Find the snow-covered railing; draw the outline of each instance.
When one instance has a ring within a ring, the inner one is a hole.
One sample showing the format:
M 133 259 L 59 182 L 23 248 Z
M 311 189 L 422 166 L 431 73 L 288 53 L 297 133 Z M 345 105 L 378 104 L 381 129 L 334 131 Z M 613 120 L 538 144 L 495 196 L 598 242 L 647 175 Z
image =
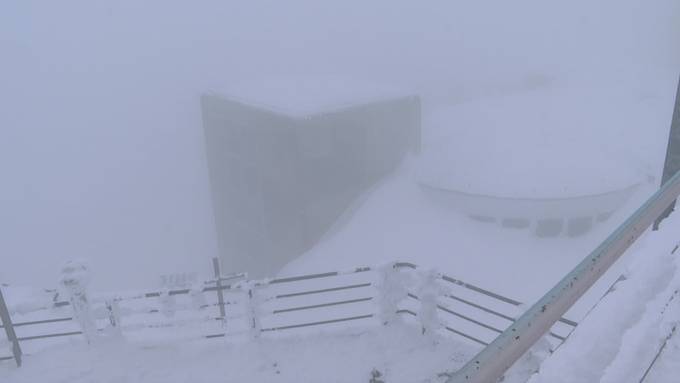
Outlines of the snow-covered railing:
M 610 267 L 680 195 L 680 172 L 678 172 L 593 251 L 559 282 L 486 347 L 463 367 L 451 374 L 448 383 L 474 382 L 479 383 L 496 382 L 531 347 L 557 323 L 564 314 Z
M 428 336 L 435 333 L 451 335 L 460 341 L 480 346 L 486 346 L 521 313 L 522 303 L 496 293 L 431 270 L 424 270 L 411 263 L 397 262 L 375 268 L 363 267 L 342 271 L 258 280 L 245 280 L 245 274 L 220 275 L 217 264 L 215 279 L 185 287 L 155 291 L 90 295 L 72 278 L 65 278 L 68 286 L 75 287 L 79 295 L 64 300 L 55 290 L 46 290 L 45 295 L 52 298 L 10 306 L 17 332 L 14 341 L 26 344 L 72 336 L 84 336 L 89 342 L 97 342 L 97 338 L 122 335 L 133 341 L 159 341 L 224 338 L 243 338 L 251 340 L 264 336 L 280 337 L 290 332 L 308 331 L 322 326 L 326 331 L 337 328 L 381 326 L 400 321 L 411 323 Z M 551 332 L 552 339 L 559 345 L 577 324 L 563 318 Z

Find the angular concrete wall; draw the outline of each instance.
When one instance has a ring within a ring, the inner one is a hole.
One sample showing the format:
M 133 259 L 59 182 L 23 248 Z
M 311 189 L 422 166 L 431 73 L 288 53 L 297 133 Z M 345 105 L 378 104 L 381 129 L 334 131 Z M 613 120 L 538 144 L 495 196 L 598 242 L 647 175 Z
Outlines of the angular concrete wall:
M 312 247 L 360 194 L 397 166 L 407 152 L 420 150 L 420 100 L 416 97 L 407 97 L 371 103 L 303 117 L 291 117 L 213 95 L 206 95 L 201 99 L 214 209 L 220 251 L 226 271 L 247 271 L 255 276 L 272 275 L 288 262 Z

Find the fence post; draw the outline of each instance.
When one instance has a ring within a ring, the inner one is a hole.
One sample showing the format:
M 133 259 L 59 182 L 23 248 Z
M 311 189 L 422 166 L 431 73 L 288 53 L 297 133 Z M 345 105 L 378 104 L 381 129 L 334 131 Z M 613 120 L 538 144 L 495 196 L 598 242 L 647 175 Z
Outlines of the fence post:
M 109 333 L 116 337 L 122 337 L 122 329 L 120 312 L 117 300 L 113 299 L 105 301 L 105 306 L 107 313 L 109 324 Z
M 218 302 L 220 313 L 220 317 L 222 318 L 223 324 L 226 320 L 226 314 L 224 298 L 222 288 L 220 265 L 218 256 L 212 259 L 214 274 L 216 281 L 217 292 Z
M 259 315 L 259 305 L 260 303 L 255 291 L 256 285 L 252 283 L 247 283 L 248 293 L 248 301 L 250 320 L 250 339 L 253 340 L 259 338 L 261 331 L 261 327 Z
M 399 308 L 399 303 L 403 301 L 408 295 L 407 285 L 410 282 L 408 277 L 399 271 L 400 265 L 396 263 L 390 263 L 378 269 L 378 280 L 376 284 L 378 291 L 378 311 L 377 316 L 382 325 L 388 325 L 399 320 L 398 312 Z
M 21 367 L 22 363 L 22 353 L 11 319 L 11 317 L 2 293 L 2 289 L 0 287 L 0 321 L 1 321 L 8 339 L 12 344 L 12 352 L 15 360 L 18 367 Z
M 439 320 L 438 311 L 438 297 L 443 294 L 443 289 L 436 283 L 439 278 L 439 274 L 432 270 L 427 270 L 419 273 L 420 278 L 418 292 L 420 303 L 420 308 L 418 315 L 421 324 L 422 334 L 427 336 L 436 341 L 435 332 L 442 327 Z
M 246 317 L 248 328 L 247 337 L 248 335 L 249 340 L 253 341 L 259 338 L 262 332 L 260 320 L 260 298 L 257 296 L 256 289 L 259 285 L 258 281 L 247 280 L 237 285 L 238 289 L 244 293 L 246 301 L 245 300 Z
M 69 298 L 74 314 L 80 325 L 83 333 L 88 343 L 92 343 L 97 337 L 97 330 L 96 323 L 91 312 L 86 288 L 89 281 L 89 273 L 87 267 L 84 263 L 71 261 L 66 264 L 62 270 L 61 284 L 68 292 Z

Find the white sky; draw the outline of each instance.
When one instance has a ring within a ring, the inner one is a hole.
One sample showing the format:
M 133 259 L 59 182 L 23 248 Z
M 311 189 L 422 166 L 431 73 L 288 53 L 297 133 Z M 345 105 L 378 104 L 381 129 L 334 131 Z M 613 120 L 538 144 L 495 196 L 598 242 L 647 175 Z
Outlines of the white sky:
M 331 1 L 61 1 L 7 0 L 0 7 L 0 281 L 54 285 L 61 265 L 70 258 L 89 259 L 98 285 L 149 284 L 163 272 L 207 269 L 216 250 L 198 102 L 199 93 L 209 90 L 228 91 L 231 84 L 267 76 L 343 76 L 391 84 L 420 93 L 432 104 L 475 100 L 515 89 L 528 81 L 545 78 L 566 83 L 598 82 L 661 98 L 670 105 L 680 64 L 680 4 L 676 0 L 532 1 Z

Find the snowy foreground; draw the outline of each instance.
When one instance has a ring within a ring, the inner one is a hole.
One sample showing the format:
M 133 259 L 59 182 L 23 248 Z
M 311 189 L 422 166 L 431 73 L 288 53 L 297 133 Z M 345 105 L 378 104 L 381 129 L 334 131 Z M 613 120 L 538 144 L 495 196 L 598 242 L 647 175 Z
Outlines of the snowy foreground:
M 680 382 L 680 337 L 676 329 L 680 323 L 680 257 L 677 232 L 680 227 L 680 216 L 677 212 L 665 221 L 661 231 L 648 233 L 641 239 L 642 244 L 635 252 L 632 261 L 624 275 L 625 280 L 616 284 L 611 291 L 580 324 L 568 340 L 549 358 L 541 365 L 540 372 L 530 380 L 531 383 L 590 382 L 614 383 L 627 382 Z
M 210 340 L 159 345 L 141 345 L 120 341 L 88 346 L 82 341 L 75 341 L 69 345 L 47 350 L 27 358 L 24 366 L 18 370 L 9 363 L 0 364 L 0 381 L 16 383 L 51 382 L 122 382 L 167 383 L 214 382 L 370 382 L 373 370 L 379 371 L 386 382 L 398 382 L 439 381 L 435 373 L 460 366 L 475 351 L 449 339 L 432 339 L 421 335 L 416 327 L 397 324 L 377 329 L 336 332 L 305 337 L 288 338 L 284 340 L 264 339 L 249 343 L 227 343 L 223 340 Z
M 197 382 L 443 382 L 446 378 L 441 373 L 458 369 L 481 348 L 438 334 L 423 335 L 419 326 L 409 321 L 397 321 L 386 326 L 371 321 L 370 325 L 340 328 L 286 336 L 262 336 L 256 339 L 224 338 L 189 340 L 144 337 L 102 338 L 89 346 L 81 336 L 32 352 L 25 358 L 23 368 L 17 368 L 10 362 L 0 362 L 0 382 L 161 382 L 166 383 Z M 665 222 L 660 231 L 646 233 L 631 250 L 630 259 L 622 278 L 581 321 L 567 341 L 550 354 L 543 340 L 505 377 L 506 383 L 587 382 L 677 382 L 680 375 L 680 337 L 675 330 L 680 322 L 680 262 L 677 235 L 680 224 L 680 216 L 676 213 Z

